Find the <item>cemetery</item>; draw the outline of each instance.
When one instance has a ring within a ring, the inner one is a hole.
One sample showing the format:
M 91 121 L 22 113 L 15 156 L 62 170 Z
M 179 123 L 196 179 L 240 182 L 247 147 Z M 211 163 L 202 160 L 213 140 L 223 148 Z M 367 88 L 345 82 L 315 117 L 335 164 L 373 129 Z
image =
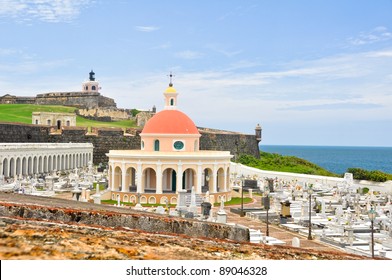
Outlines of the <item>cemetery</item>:
M 367 258 L 377 258 L 392 259 L 392 182 L 380 183 L 354 181 L 351 173 L 346 173 L 344 178 L 330 177 L 269 171 L 252 168 L 231 161 L 233 155 L 228 151 L 209 151 L 200 149 L 200 132 L 189 117 L 177 109 L 177 93 L 171 81 L 164 93 L 165 108 L 150 119 L 141 133 L 141 148 L 132 150 L 109 150 L 107 165 L 93 166 L 93 144 L 62 144 L 3 144 L 0 150 L 0 216 L 8 218 L 32 219 L 106 228 L 123 228 L 152 233 L 181 235 L 198 238 L 211 238 L 271 246 L 288 246 L 302 249 L 305 240 L 314 241 L 339 251 Z M 288 242 L 270 234 L 270 228 L 279 229 L 297 234 Z M 240 205 L 226 206 L 234 197 L 242 199 Z M 261 128 L 258 128 L 257 140 L 261 142 Z M 244 197 L 250 198 L 252 203 L 244 205 Z M 115 205 L 104 205 L 108 201 L 116 201 Z
M 35 195 L 38 204 L 40 197 L 51 196 L 53 200 L 52 206 L 60 207 L 66 205 L 76 207 L 74 203 L 87 207 L 91 205 L 119 210 L 123 213 L 132 213 L 132 220 L 122 217 L 103 220 L 78 210 L 78 214 L 69 216 L 66 221 L 82 223 L 96 223 L 106 226 L 124 226 L 153 232 L 159 230 L 163 232 L 175 228 L 175 233 L 185 233 L 190 236 L 198 236 L 226 238 L 271 246 L 289 246 L 300 249 L 302 245 L 299 238 L 294 237 L 291 242 L 283 241 L 268 234 L 268 226 L 277 226 L 289 232 L 294 232 L 304 237 L 321 242 L 344 252 L 360 256 L 390 259 L 392 251 L 392 217 L 391 192 L 375 190 L 353 180 L 350 173 L 338 182 L 333 179 L 317 180 L 310 175 L 304 177 L 287 180 L 288 174 L 282 173 L 280 177 L 265 176 L 265 170 L 263 176 L 248 167 L 232 163 L 232 170 L 238 171 L 230 174 L 231 197 L 251 197 L 257 203 L 250 206 L 243 204 L 228 207 L 224 205 L 225 200 L 221 199 L 218 203 L 213 203 L 213 196 L 207 191 L 200 199 L 193 186 L 190 192 L 178 190 L 176 204 L 170 208 L 168 200 L 162 205 L 152 206 L 141 203 L 139 193 L 135 203 L 126 205 L 118 198 L 116 204 L 111 206 L 102 204 L 102 200 L 111 199 L 111 193 L 107 180 L 108 176 L 106 168 L 88 163 L 88 167 L 82 167 L 60 172 L 51 172 L 39 179 L 17 177 L 15 187 L 9 188 L 3 179 L 0 184 L 3 194 L 14 193 L 21 195 Z M 59 216 L 68 217 L 58 212 L 53 218 L 48 210 L 32 211 L 25 204 L 22 211 L 19 206 L 13 209 L 3 207 L 2 216 L 13 216 L 22 214 L 26 217 L 37 216 L 57 220 Z M 266 231 L 246 226 L 246 221 L 257 221 L 267 226 Z M 153 217 L 165 217 L 165 223 L 155 222 Z M 230 214 L 238 216 L 235 223 L 229 219 Z M 33 183 L 36 190 L 27 187 Z M 173 222 L 177 219 L 190 222 Z M 136 218 L 137 223 L 130 222 Z

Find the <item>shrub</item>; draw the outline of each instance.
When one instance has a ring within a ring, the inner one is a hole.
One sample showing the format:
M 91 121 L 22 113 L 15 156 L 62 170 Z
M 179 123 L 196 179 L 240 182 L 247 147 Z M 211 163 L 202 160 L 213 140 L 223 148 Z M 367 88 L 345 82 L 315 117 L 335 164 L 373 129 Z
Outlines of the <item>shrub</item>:
M 348 168 L 347 171 L 348 173 L 352 173 L 353 174 L 353 178 L 359 180 L 367 180 L 377 182 L 384 182 L 386 181 L 391 177 L 387 174 L 377 170 L 369 171 L 359 168 Z

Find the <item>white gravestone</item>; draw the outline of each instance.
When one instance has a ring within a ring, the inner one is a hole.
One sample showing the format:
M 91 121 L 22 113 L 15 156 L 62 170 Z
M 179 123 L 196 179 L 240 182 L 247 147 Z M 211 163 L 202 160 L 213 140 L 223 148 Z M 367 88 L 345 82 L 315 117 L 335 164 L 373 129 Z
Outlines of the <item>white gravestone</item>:
M 299 248 L 300 246 L 300 239 L 298 237 L 294 237 L 292 240 L 292 246 L 295 247 Z
M 227 214 L 224 209 L 224 201 L 225 200 L 221 199 L 221 203 L 219 211 L 217 213 L 217 218 L 216 222 L 219 223 L 227 223 Z
M 158 205 L 155 211 L 156 213 L 161 214 L 165 214 L 165 210 L 163 206 L 160 205 L 159 207 Z
M 178 203 L 176 207 L 177 211 L 185 211 L 187 209 L 186 204 L 186 195 L 187 191 L 183 189 L 179 190 L 178 191 Z

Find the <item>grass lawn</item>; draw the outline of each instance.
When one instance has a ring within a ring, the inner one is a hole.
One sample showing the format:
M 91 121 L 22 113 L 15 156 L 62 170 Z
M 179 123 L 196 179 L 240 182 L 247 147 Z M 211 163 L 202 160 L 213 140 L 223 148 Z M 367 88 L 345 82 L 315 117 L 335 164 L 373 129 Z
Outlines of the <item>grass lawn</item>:
M 77 108 L 73 107 L 63 106 L 39 105 L 20 104 L 0 104 L 0 121 L 9 122 L 16 122 L 30 124 L 32 123 L 32 112 L 46 112 L 69 113 L 73 113 Z M 119 128 L 136 127 L 135 122 L 132 120 L 119 121 L 111 122 L 104 122 L 91 120 L 78 116 L 76 118 L 76 125 L 83 127 L 115 127 Z

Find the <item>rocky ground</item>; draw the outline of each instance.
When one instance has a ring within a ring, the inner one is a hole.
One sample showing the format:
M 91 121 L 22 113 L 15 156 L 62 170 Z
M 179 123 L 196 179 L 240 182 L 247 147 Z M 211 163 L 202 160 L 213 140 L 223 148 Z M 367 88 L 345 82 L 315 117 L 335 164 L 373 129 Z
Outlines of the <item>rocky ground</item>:
M 97 226 L 88 226 L 77 224 L 69 224 L 2 217 L 0 224 L 0 259 L 26 259 L 30 260 L 34 259 L 45 260 L 67 259 L 88 260 L 96 259 L 105 260 L 124 260 L 128 259 L 145 260 L 204 260 L 208 259 L 215 260 L 255 260 L 259 259 L 290 260 L 353 260 L 366 259 L 362 257 L 336 252 L 332 252 L 295 248 L 287 246 L 272 246 L 261 244 L 202 238 L 192 238 L 185 236 L 170 234 L 149 233 L 123 228 L 108 228 Z
M 106 227 L 94 224 L 88 225 L 77 222 L 67 222 L 42 218 L 28 218 L 24 215 L 4 216 L 0 212 L 0 259 L 5 260 L 59 260 L 91 260 L 95 259 L 106 260 L 254 260 L 262 259 L 277 260 L 356 260 L 367 259 L 360 256 L 348 254 L 315 241 L 308 241 L 305 237 L 295 236 L 301 239 L 301 248 L 296 248 L 291 246 L 256 244 L 223 239 L 194 237 L 171 233 L 148 232 L 122 227 Z M 4 207 L 11 207 L 12 204 L 27 205 L 31 207 L 47 207 L 53 210 L 58 209 L 67 209 L 67 211 L 102 211 L 102 213 L 129 213 L 130 209 L 72 201 L 64 199 L 0 193 L 0 204 Z M 244 225 L 264 231 L 265 226 L 258 222 L 246 220 L 228 211 L 228 218 L 231 222 Z M 289 244 L 294 235 L 275 226 L 271 226 L 270 233 Z

